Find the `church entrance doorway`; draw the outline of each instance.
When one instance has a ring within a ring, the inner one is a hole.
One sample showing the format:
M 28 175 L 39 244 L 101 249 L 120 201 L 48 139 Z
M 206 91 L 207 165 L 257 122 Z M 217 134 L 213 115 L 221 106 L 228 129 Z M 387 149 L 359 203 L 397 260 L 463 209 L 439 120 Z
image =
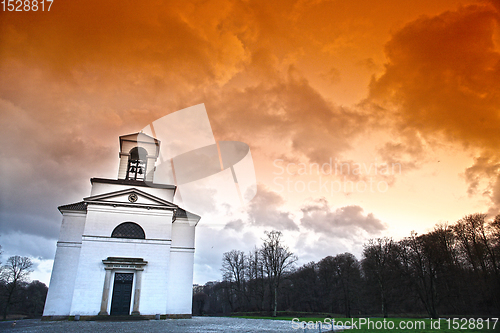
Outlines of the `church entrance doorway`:
M 130 307 L 132 291 L 133 278 L 134 274 L 132 273 L 115 273 L 114 283 L 112 296 L 111 309 L 111 315 L 130 315 Z

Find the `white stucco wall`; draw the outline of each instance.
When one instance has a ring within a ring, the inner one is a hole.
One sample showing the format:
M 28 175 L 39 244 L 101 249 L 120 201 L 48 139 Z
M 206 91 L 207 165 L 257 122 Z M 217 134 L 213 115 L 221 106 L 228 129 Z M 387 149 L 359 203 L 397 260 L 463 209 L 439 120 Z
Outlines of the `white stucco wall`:
M 148 262 L 142 273 L 141 293 L 139 310 L 141 314 L 146 315 L 163 314 L 167 306 L 167 299 L 166 295 L 170 260 L 170 254 L 172 219 L 173 212 L 169 210 L 151 209 L 101 205 L 89 203 L 87 210 L 87 218 L 83 235 L 82 248 L 75 286 L 74 299 L 71 309 L 71 314 L 90 315 L 96 315 L 100 312 L 105 275 L 103 260 L 109 257 L 140 258 Z M 144 229 L 146 240 L 134 239 L 110 238 L 112 232 L 119 224 L 130 221 L 138 224 Z M 113 288 L 111 284 L 109 295 L 108 314 L 110 310 Z M 136 273 L 132 269 L 128 272 Z
M 100 310 L 105 277 L 105 269 L 102 260 L 111 257 L 143 258 L 147 262 L 142 273 L 141 294 L 139 311 L 143 315 L 153 315 L 159 313 L 164 313 L 167 301 L 165 295 L 168 282 L 168 269 L 170 258 L 169 253 L 170 241 L 105 238 L 86 236 L 83 240 L 78 271 L 75 284 L 75 288 L 70 315 L 97 315 Z M 108 314 L 110 310 L 113 280 L 109 291 Z M 133 273 L 136 271 L 119 269 L 116 271 Z
M 172 244 L 170 258 L 170 275 L 168 289 L 168 302 L 167 313 L 174 314 L 191 314 L 192 310 L 192 295 L 193 275 L 194 255 L 195 233 L 195 226 L 190 226 L 187 219 L 182 218 L 176 220 L 172 225 Z
M 143 208 L 115 207 L 110 206 L 89 204 L 88 208 L 87 219 L 83 233 L 85 235 L 91 236 L 110 237 L 114 229 L 120 224 L 124 222 L 134 222 L 140 225 L 143 229 L 147 239 L 156 239 L 171 240 L 172 215 L 172 211 L 154 209 L 148 210 Z
M 171 231 L 172 243 L 172 247 L 182 247 L 192 249 L 194 249 L 195 245 L 195 227 L 189 225 L 189 222 L 185 219 L 181 218 L 177 218 L 174 223 L 172 223 Z
M 177 249 L 171 249 L 170 260 L 170 274 L 167 291 L 168 303 L 166 310 L 167 314 L 192 314 L 192 299 L 193 277 L 194 250 L 175 248 Z
M 49 288 L 43 315 L 46 316 L 69 315 L 72 301 L 73 292 L 77 271 L 81 247 L 82 233 L 85 222 L 86 215 L 83 211 L 82 213 L 64 213 L 57 246 Z
M 81 243 L 82 235 L 85 225 L 87 212 L 63 212 L 63 217 L 60 230 L 59 238 L 59 242 L 76 242 Z

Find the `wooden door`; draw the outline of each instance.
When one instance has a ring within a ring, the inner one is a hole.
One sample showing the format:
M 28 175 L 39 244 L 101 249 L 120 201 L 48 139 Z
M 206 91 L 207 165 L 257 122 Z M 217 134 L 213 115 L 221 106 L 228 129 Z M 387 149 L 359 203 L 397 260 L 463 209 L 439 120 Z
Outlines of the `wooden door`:
M 115 273 L 114 285 L 113 290 L 111 308 L 111 315 L 129 315 L 132 291 L 133 273 Z

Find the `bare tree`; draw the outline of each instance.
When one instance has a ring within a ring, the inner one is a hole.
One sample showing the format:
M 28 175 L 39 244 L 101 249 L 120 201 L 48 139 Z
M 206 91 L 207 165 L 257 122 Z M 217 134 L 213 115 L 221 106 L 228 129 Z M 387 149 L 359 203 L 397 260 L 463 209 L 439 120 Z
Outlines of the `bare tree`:
M 22 294 L 22 302 L 17 306 L 23 309 L 26 314 L 30 317 L 34 318 L 42 316 L 48 288 L 45 284 L 37 280 L 35 280 L 30 283 L 26 285 Z
M 437 285 L 438 271 L 439 265 L 437 261 L 437 255 L 434 249 L 434 238 L 432 234 L 424 234 L 419 236 L 412 231 L 411 236 L 406 238 L 400 242 L 401 246 L 401 251 L 400 255 L 407 279 L 411 281 L 416 292 L 430 317 L 434 319 L 438 318 L 439 291 Z
M 192 306 L 194 315 L 204 315 L 205 308 L 207 303 L 208 297 L 204 292 L 198 292 L 193 294 L 193 304 Z
M 3 312 L 3 318 L 5 321 L 10 307 L 13 303 L 15 294 L 21 284 L 27 281 L 30 273 L 34 271 L 32 270 L 33 263 L 29 257 L 13 256 L 8 259 L 6 264 L 2 268 L 0 275 L 2 283 L 4 303 Z
M 238 284 L 241 284 L 244 278 L 245 274 L 245 256 L 243 251 L 235 250 L 228 251 L 223 254 L 222 270 L 223 274 L 223 278 L 228 281 L 235 282 Z
M 494 220 L 490 222 L 489 226 L 491 231 L 491 238 L 493 246 L 493 249 L 497 263 L 497 267 L 500 267 L 500 215 L 497 215 L 494 219 Z
M 310 262 L 295 270 L 291 274 L 287 274 L 287 277 L 282 286 L 286 294 L 286 299 L 282 299 L 280 303 L 288 309 L 294 308 L 297 311 L 316 312 L 320 312 L 321 306 L 321 294 L 322 290 L 318 275 L 318 265 L 314 262 Z
M 458 241 L 474 271 L 483 273 L 484 274 L 492 268 L 495 273 L 497 273 L 496 260 L 492 247 L 491 240 L 486 229 L 487 225 L 485 219 L 487 214 L 472 214 L 466 216 L 457 222 L 455 226 L 455 231 Z
M 324 310 L 328 312 L 334 313 L 336 309 L 336 304 L 337 300 L 336 293 L 336 283 L 335 272 L 334 257 L 328 256 L 318 262 L 318 270 L 319 284 L 320 282 L 322 296 L 319 301 L 324 300 L 325 304 Z
M 455 224 L 454 229 L 458 245 L 461 249 L 465 261 L 471 268 L 476 277 L 475 283 L 478 287 L 477 293 L 482 293 L 483 299 L 491 299 L 491 301 L 497 308 L 500 307 L 500 302 L 495 294 L 500 294 L 500 270 L 495 245 L 498 238 L 495 237 L 496 228 L 495 227 L 497 222 L 486 223 L 486 214 L 476 214 L 468 215 L 461 219 Z M 491 289 L 496 289 L 496 292 Z
M 278 294 L 278 290 L 283 274 L 290 270 L 298 259 L 281 241 L 282 233 L 274 230 L 270 232 L 265 232 L 267 238 L 264 239 L 264 243 L 261 249 L 262 258 L 264 262 L 264 269 L 270 283 L 270 288 L 273 295 L 273 315 L 275 318 L 277 314 Z
M 350 319 L 351 315 L 351 310 L 356 299 L 355 292 L 361 281 L 360 265 L 355 256 L 350 253 L 345 253 L 337 255 L 333 258 L 334 266 L 334 276 L 337 280 L 339 285 L 339 295 L 342 295 L 345 316 Z
M 388 311 L 393 299 L 392 291 L 394 289 L 397 267 L 398 245 L 390 238 L 385 237 L 383 238 L 373 239 L 369 240 L 368 244 L 364 244 L 362 264 L 366 279 L 370 282 L 368 285 L 377 291 L 376 299 L 379 300 L 380 308 L 384 318 L 388 318 Z
M 250 299 L 252 308 L 262 311 L 264 307 L 265 299 L 265 291 L 264 270 L 262 256 L 258 248 L 256 246 L 253 250 L 248 252 L 247 259 L 247 275 L 249 294 Z
M 223 275 L 223 279 L 228 282 L 230 286 L 230 290 L 233 290 L 236 296 L 236 308 L 243 305 L 243 301 L 246 297 L 245 287 L 246 265 L 246 257 L 243 251 L 236 250 L 232 250 L 223 254 L 222 271 Z

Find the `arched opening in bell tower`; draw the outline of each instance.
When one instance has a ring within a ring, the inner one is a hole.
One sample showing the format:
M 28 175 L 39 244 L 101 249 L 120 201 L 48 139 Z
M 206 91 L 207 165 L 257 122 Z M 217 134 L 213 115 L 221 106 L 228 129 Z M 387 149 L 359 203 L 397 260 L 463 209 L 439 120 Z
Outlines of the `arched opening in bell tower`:
M 144 181 L 146 176 L 147 164 L 147 152 L 145 148 L 139 147 L 135 147 L 130 150 L 129 154 L 130 154 L 128 162 L 127 172 L 126 179 L 131 180 L 135 180 Z

